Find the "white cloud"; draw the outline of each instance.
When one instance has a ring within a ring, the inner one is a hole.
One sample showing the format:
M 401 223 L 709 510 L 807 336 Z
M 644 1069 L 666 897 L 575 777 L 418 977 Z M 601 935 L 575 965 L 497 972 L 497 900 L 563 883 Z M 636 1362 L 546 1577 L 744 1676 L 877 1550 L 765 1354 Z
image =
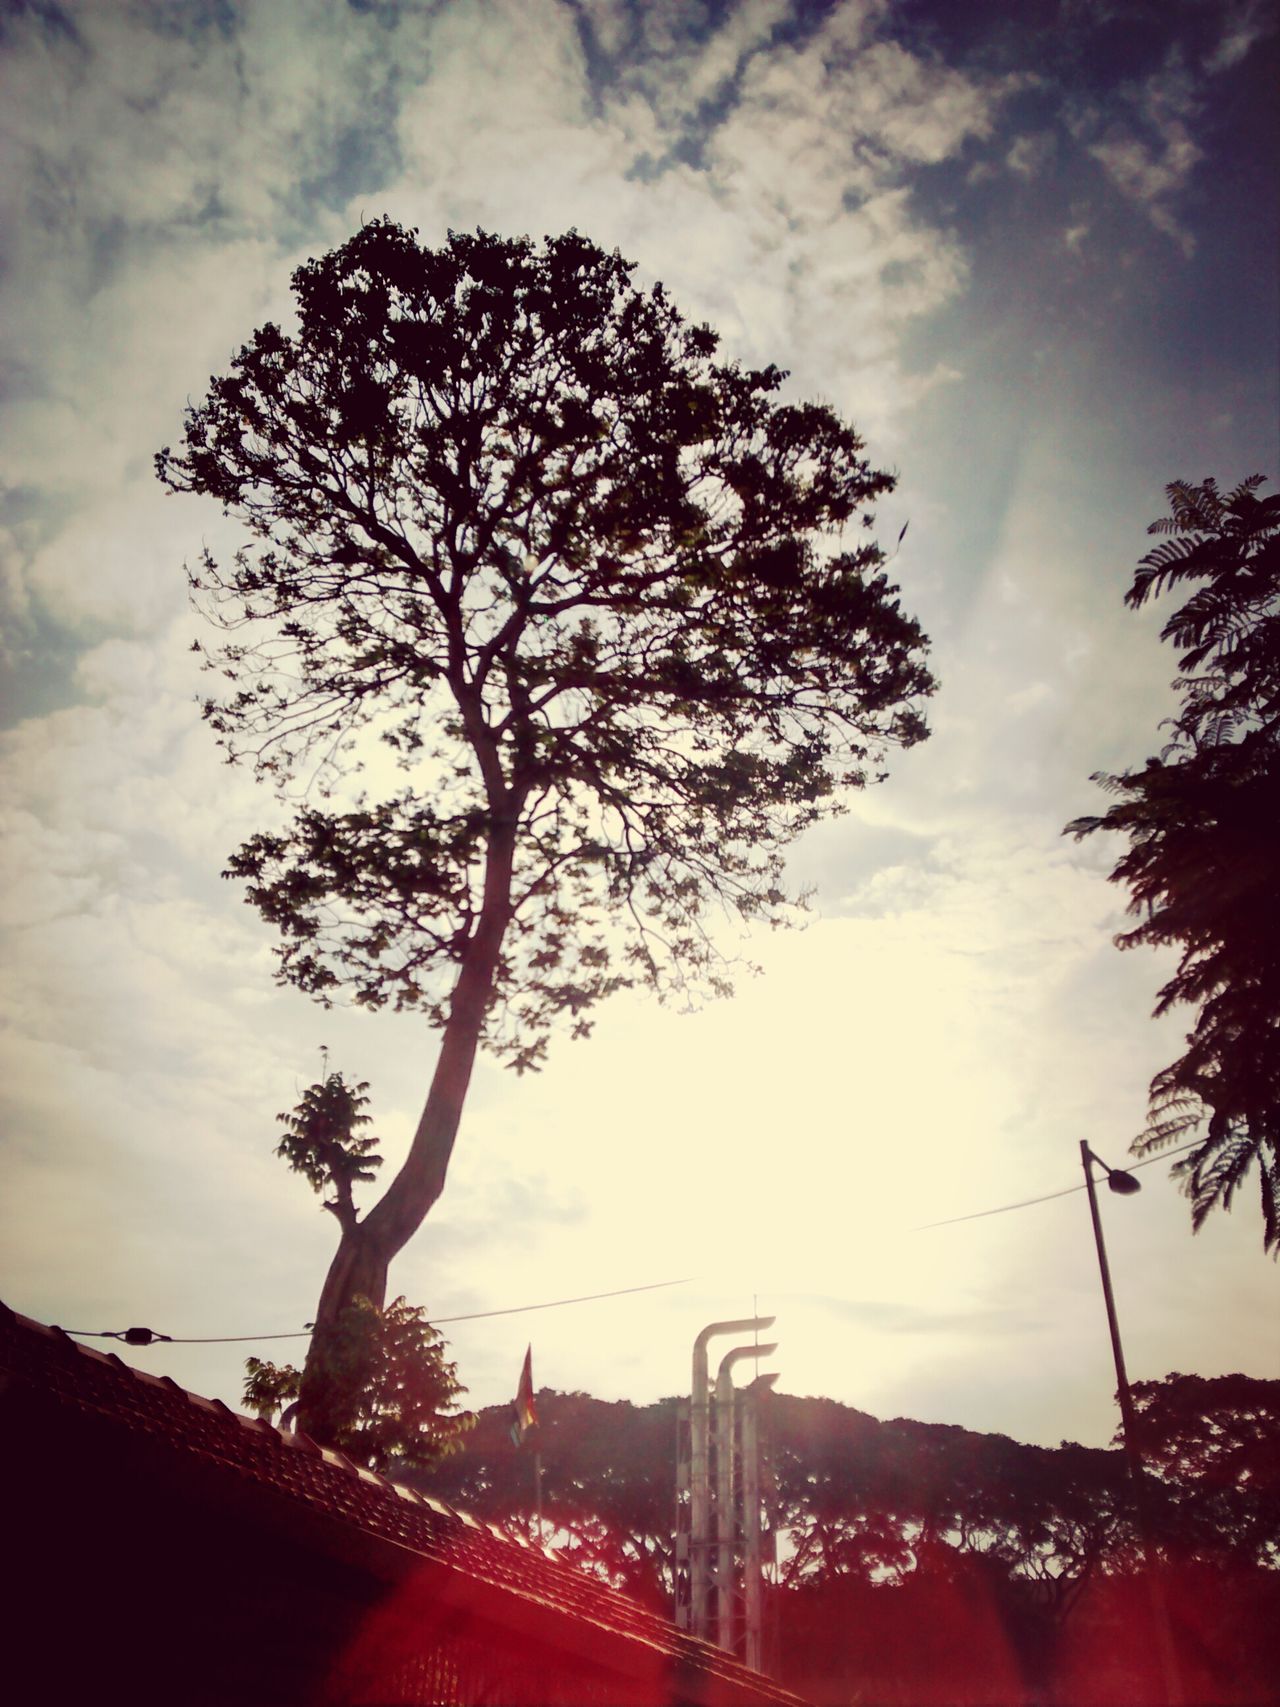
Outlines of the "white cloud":
M 1227 4 L 1221 38 L 1211 54 L 1204 61 L 1204 69 L 1211 74 L 1229 70 L 1244 59 L 1256 44 L 1276 29 L 1274 11 L 1262 0 L 1237 0 L 1237 4 Z
M 907 162 L 933 164 L 953 156 L 968 138 L 989 136 L 998 102 L 1017 85 L 1014 79 L 985 83 L 936 63 L 925 61 L 896 42 L 878 42 L 854 58 L 848 70 L 850 105 L 836 116 L 838 122 L 846 117 L 862 132 Z
M 837 10 L 803 46 L 759 54 L 744 69 L 738 101 L 705 141 L 706 179 L 684 178 L 681 186 L 705 201 L 701 220 L 684 217 L 684 251 L 707 252 L 716 294 L 705 294 L 706 311 L 754 361 L 773 359 L 784 342 L 800 389 L 821 388 L 881 438 L 893 432 L 892 422 L 915 404 L 939 375 L 903 376 L 895 356 L 901 331 L 913 319 L 936 309 L 963 288 L 966 258 L 952 236 L 920 219 L 900 178 L 906 167 L 941 160 L 988 131 L 1008 85 L 978 83 L 869 36 L 879 9 L 851 5 Z
M 722 30 L 697 44 L 677 19 L 648 15 L 650 30 L 662 28 L 665 59 L 606 91 L 598 114 L 589 103 L 580 45 L 566 13 L 494 5 L 452 11 L 432 40 L 432 78 L 404 105 L 399 132 L 407 172 L 378 202 L 433 235 L 449 225 L 548 232 L 573 224 L 641 261 L 641 277 L 663 276 L 685 310 L 718 326 L 730 352 L 756 362 L 786 356 L 800 390 L 819 388 L 871 433 L 885 433 L 944 374 L 903 375 L 896 356 L 900 327 L 952 297 L 966 280 L 965 258 L 953 237 L 919 218 L 899 177 L 904 169 L 940 159 L 987 132 L 1010 83 L 978 83 L 870 37 L 880 7 L 841 6 L 803 47 L 764 47 L 779 9 L 764 5 L 733 11 Z M 700 100 L 731 72 L 742 72 L 738 99 L 701 139 L 701 166 L 670 162 L 653 177 L 652 163 L 666 159 Z
M 1205 153 L 1192 135 L 1191 122 L 1201 108 L 1193 81 L 1176 53 L 1172 53 L 1162 68 L 1131 93 L 1130 102 L 1146 134 L 1134 129 L 1131 122 L 1115 118 L 1088 148 L 1122 196 L 1138 205 L 1154 226 L 1172 238 L 1189 258 L 1195 251 L 1194 237 L 1177 215 L 1176 204 Z M 1076 128 L 1086 130 L 1099 121 L 1095 112 Z
M 774 30 L 789 18 L 791 9 L 788 0 L 745 0 L 741 6 L 730 12 L 720 28 L 710 36 L 704 49 L 677 79 L 678 97 L 686 111 L 694 111 L 700 102 L 715 97 L 742 68 L 753 53 L 765 47 Z
M 1195 251 L 1195 239 L 1170 209 L 1168 202 L 1181 191 L 1194 167 L 1203 156 L 1184 125 L 1177 123 L 1166 128 L 1161 149 L 1156 150 L 1136 138 L 1120 138 L 1092 145 L 1090 152 L 1100 162 L 1120 192 L 1143 208 L 1153 224 L 1175 240 L 1188 258 Z
M 580 0 L 580 12 L 584 16 L 601 51 L 608 56 L 617 56 L 626 45 L 631 32 L 631 20 L 626 7 L 620 0 Z
M 1052 132 L 1044 131 L 1024 134 L 1015 138 L 1005 157 L 1006 167 L 1017 176 L 1029 180 L 1038 176 L 1049 166 L 1056 152 L 1056 142 Z

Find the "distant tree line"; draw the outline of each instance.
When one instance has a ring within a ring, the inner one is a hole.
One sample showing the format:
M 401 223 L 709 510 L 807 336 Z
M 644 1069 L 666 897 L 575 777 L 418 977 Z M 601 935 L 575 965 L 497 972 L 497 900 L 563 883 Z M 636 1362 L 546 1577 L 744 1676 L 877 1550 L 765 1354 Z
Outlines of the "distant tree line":
M 1145 1614 L 1122 1454 L 1066 1443 L 1050 1449 L 952 1426 L 876 1418 L 830 1399 L 771 1396 L 767 1426 L 778 1559 L 770 1605 L 780 1676 L 814 1701 L 883 1703 L 1132 1702 L 1162 1699 L 1155 1657 L 1144 1640 Z M 1166 1576 L 1188 1699 L 1232 1703 L 1274 1702 L 1280 1670 L 1280 1381 L 1175 1376 L 1134 1386 L 1152 1487 L 1151 1522 Z M 676 1400 L 641 1406 L 543 1390 L 538 1396 L 544 1522 L 570 1558 L 662 1611 L 672 1605 Z M 531 1456 L 511 1444 L 509 1407 L 482 1410 L 463 1451 L 416 1478 L 432 1494 L 528 1534 L 533 1529 L 535 1497 Z

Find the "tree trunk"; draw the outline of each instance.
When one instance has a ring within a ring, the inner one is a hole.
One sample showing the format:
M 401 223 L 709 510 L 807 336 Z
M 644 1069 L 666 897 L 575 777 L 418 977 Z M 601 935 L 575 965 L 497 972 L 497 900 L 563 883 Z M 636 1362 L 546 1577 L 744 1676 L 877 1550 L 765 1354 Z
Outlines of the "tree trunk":
M 322 1290 L 302 1380 L 296 1426 L 321 1444 L 330 1444 L 340 1423 L 331 1399 L 327 1372 L 337 1326 L 343 1311 L 362 1295 L 381 1310 L 385 1301 L 390 1263 L 418 1229 L 443 1190 L 509 920 L 516 823 L 513 813 L 495 828 L 487 851 L 483 901 L 476 932 L 461 963 L 428 1095 L 405 1163 L 365 1219 L 344 1229 Z

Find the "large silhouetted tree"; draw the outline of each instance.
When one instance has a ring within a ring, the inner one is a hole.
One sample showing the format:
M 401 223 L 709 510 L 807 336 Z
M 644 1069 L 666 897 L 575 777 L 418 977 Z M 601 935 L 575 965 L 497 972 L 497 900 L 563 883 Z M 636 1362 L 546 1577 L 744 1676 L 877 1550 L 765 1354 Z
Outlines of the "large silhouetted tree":
M 1280 495 L 1258 496 L 1264 478 L 1256 474 L 1224 496 L 1213 481 L 1169 486 L 1172 514 L 1148 530 L 1165 538 L 1141 562 L 1125 602 L 1134 608 L 1179 583 L 1197 583 L 1191 596 L 1167 621 L 1161 635 L 1179 649 L 1181 705 L 1163 752 L 1140 771 L 1095 777 L 1116 799 L 1105 815 L 1079 818 L 1066 828 L 1077 837 L 1102 829 L 1126 834 L 1129 846 L 1110 876 L 1129 888 L 1136 925 L 1116 938 L 1122 948 L 1141 944 L 1175 947 L 1179 964 L 1158 995 L 1157 1015 L 1186 1003 L 1197 1011 L 1185 1052 L 1152 1080 L 1147 1128 L 1134 1145 L 1143 1154 L 1197 1134 L 1199 1142 L 1176 1162 L 1198 1228 L 1216 1204 L 1228 1209 L 1245 1176 L 1257 1164 L 1265 1248 L 1280 1251 L 1280 789 Z
M 205 559 L 191 577 L 196 599 L 229 636 L 208 658 L 228 684 L 204 708 L 232 758 L 246 756 L 281 793 L 303 788 L 291 822 L 252 837 L 229 861 L 253 903 L 280 932 L 280 977 L 326 1002 L 343 986 L 363 1005 L 418 1009 L 440 1034 L 433 1077 L 406 1162 L 365 1218 L 346 1224 L 321 1297 L 300 1415 L 314 1425 L 325 1344 L 342 1309 L 359 1295 L 381 1304 L 389 1265 L 441 1193 L 478 1046 L 520 1068 L 537 1064 L 557 1019 L 584 1033 L 592 1005 L 616 989 L 644 983 L 660 992 L 724 987 L 713 914 L 785 921 L 781 849 L 853 788 L 880 776 L 886 749 L 924 736 L 918 701 L 931 690 L 919 627 L 901 610 L 875 543 L 841 537 L 893 483 L 866 463 L 860 438 L 826 406 L 780 401 L 781 372 L 716 361 L 717 335 L 679 315 L 662 288 L 635 289 L 629 264 L 573 232 L 545 243 L 456 234 L 434 251 L 384 220 L 296 272 L 297 330 L 264 325 L 187 417 L 183 448 L 159 454 L 158 475 L 171 490 L 207 494 L 247 526 L 249 541 L 230 564 Z

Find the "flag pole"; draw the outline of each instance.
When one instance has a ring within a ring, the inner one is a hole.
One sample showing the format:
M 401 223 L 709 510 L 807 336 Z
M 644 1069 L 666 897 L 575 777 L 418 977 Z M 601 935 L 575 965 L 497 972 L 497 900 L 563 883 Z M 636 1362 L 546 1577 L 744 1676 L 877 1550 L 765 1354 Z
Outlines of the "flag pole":
M 533 1456 L 535 1487 L 535 1507 L 538 1539 L 540 1546 L 543 1541 L 542 1486 L 542 1466 L 537 1412 L 534 1398 L 530 1344 L 527 1350 L 518 1385 L 516 1398 L 512 1406 L 513 1418 L 511 1437 L 514 1445 L 519 1449 L 528 1431 L 534 1431 Z

